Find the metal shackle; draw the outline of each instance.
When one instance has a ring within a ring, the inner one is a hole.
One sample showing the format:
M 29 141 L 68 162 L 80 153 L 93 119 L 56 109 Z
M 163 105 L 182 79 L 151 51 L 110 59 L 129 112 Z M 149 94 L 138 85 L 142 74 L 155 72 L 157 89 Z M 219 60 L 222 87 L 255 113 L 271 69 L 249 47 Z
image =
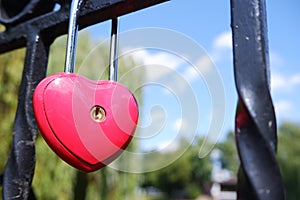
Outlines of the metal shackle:
M 76 52 L 77 41 L 78 31 L 79 26 L 77 22 L 77 17 L 78 11 L 82 2 L 82 0 L 73 0 L 71 4 L 70 12 L 69 25 L 68 32 L 67 47 L 66 52 L 65 67 L 64 72 L 69 73 L 74 73 L 75 70 Z M 109 80 L 116 81 L 117 81 L 118 77 L 118 19 L 117 17 L 112 19 L 111 32 L 110 50 L 110 54 L 109 59 L 110 59 L 109 66 Z

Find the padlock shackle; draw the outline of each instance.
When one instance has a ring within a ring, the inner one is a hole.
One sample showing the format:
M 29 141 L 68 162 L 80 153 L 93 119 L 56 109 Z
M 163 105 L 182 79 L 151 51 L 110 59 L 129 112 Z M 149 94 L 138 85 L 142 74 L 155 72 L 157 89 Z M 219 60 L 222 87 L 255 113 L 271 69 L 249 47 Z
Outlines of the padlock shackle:
M 75 70 L 76 54 L 77 39 L 79 26 L 78 27 L 77 18 L 77 13 L 83 0 L 72 0 L 70 9 L 69 24 L 68 30 L 67 47 L 66 52 L 65 67 L 64 72 L 69 73 L 74 73 Z M 113 81 L 117 81 L 118 77 L 118 18 L 116 18 L 118 17 L 112 18 L 111 33 L 110 48 L 110 53 L 109 57 L 110 61 L 109 68 L 109 80 Z
M 111 31 L 110 50 L 110 56 L 109 61 L 110 59 L 109 72 L 109 80 L 113 81 L 117 81 L 118 79 L 118 18 L 116 17 L 117 18 L 112 18 Z
M 65 63 L 65 67 L 64 72 L 69 73 L 73 73 L 75 69 L 76 53 L 77 40 L 78 30 L 78 26 L 79 28 L 77 21 L 77 13 L 80 7 L 82 0 L 72 0 L 70 10 L 69 22 L 68 33 L 67 46 Z

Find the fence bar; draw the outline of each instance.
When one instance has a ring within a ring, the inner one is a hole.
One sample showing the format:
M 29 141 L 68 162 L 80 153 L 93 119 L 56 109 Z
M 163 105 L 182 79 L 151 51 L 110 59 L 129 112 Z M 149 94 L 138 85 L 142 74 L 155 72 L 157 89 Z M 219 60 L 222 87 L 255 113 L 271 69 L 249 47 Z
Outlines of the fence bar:
M 270 94 L 269 65 L 268 44 L 265 0 L 231 0 L 231 23 L 233 35 L 234 67 L 235 80 L 239 99 L 236 114 L 236 120 L 235 131 L 237 147 L 241 164 L 238 175 L 238 199 L 246 200 L 280 200 L 285 199 L 283 183 L 278 164 L 275 157 L 277 144 L 277 132 L 276 121 L 273 104 Z
M 35 88 L 45 75 L 47 66 L 49 50 L 49 46 L 45 44 L 42 37 L 37 35 L 30 40 L 28 40 L 26 52 L 26 56 L 21 84 L 19 92 L 18 103 L 14 126 L 13 145 L 5 169 L 3 179 L 3 199 L 33 199 L 33 193 L 31 189 L 31 184 L 34 172 L 35 164 L 35 141 L 37 134 L 37 128 L 34 116 L 32 102 L 32 95 Z
M 4 32 L 0 33 L 0 53 L 6 52 L 12 50 L 22 47 L 26 47 L 26 38 L 32 36 L 31 30 L 40 30 L 42 35 L 47 35 L 50 42 L 56 38 L 62 35 L 67 33 L 69 17 L 70 1 L 61 1 L 61 7 L 58 11 L 50 12 L 45 14 L 17 24 L 13 26 L 8 25 L 7 27 L 8 29 Z M 163 2 L 168 1 L 169 0 L 86 0 L 82 3 L 80 13 L 79 11 L 78 16 L 79 30 L 95 24 L 120 16 L 146 8 Z M 31 13 L 31 10 L 27 11 Z

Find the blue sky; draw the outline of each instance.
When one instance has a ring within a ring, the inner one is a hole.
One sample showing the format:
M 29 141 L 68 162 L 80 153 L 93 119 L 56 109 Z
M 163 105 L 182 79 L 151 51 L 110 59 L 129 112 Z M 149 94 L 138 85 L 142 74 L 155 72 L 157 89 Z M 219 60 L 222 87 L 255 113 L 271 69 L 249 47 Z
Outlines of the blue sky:
M 234 119 L 237 97 L 234 83 L 231 44 L 230 11 L 229 0 L 175 0 L 120 17 L 120 33 L 151 27 L 166 29 L 181 34 L 197 43 L 211 59 L 213 64 L 219 72 L 224 86 L 226 98 L 226 108 L 224 125 L 220 132 L 220 136 L 213 136 L 222 139 L 230 131 L 234 129 Z M 299 54 L 300 40 L 299 36 L 300 30 L 300 1 L 296 0 L 276 1 L 267 1 L 268 29 L 270 53 L 272 90 L 273 99 L 279 124 L 283 121 L 287 120 L 300 123 L 300 97 L 299 93 L 300 89 L 300 58 Z M 180 120 L 182 113 L 176 91 L 163 87 L 158 84 L 153 84 L 144 88 L 145 101 L 140 113 L 141 117 L 141 132 L 140 138 L 146 150 L 150 149 L 171 148 L 176 148 L 176 134 L 187 134 L 192 131 L 188 129 L 192 120 L 190 119 L 186 121 Z M 191 80 L 190 84 L 198 103 L 199 114 L 196 134 L 205 135 L 209 127 L 212 105 L 209 92 L 204 79 Z M 133 55 L 149 64 L 168 66 L 183 76 L 188 76 L 187 63 L 175 57 L 170 52 L 150 51 L 140 51 Z M 88 29 L 97 40 L 109 37 L 110 31 L 110 22 L 104 22 Z M 146 128 L 150 124 L 155 122 L 154 116 L 157 109 L 161 114 L 156 116 L 159 120 L 152 128 L 156 130 L 154 134 Z M 157 130 L 157 125 L 162 127 Z M 169 80 L 165 78 L 159 81 Z

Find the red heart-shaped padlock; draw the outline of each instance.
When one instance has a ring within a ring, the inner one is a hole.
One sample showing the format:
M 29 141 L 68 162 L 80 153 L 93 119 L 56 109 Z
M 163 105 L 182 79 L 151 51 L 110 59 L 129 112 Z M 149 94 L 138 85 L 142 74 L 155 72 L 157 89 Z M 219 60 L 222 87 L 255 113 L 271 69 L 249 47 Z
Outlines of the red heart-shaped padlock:
M 137 103 L 133 95 L 127 88 L 116 82 L 104 80 L 98 81 L 92 81 L 80 75 L 71 73 L 59 73 L 50 76 L 41 81 L 35 90 L 33 98 L 34 111 L 39 128 L 45 140 L 52 149 L 58 155 L 65 161 L 74 167 L 85 172 L 90 172 L 99 169 L 113 161 L 127 146 L 132 139 L 138 120 L 138 108 Z

